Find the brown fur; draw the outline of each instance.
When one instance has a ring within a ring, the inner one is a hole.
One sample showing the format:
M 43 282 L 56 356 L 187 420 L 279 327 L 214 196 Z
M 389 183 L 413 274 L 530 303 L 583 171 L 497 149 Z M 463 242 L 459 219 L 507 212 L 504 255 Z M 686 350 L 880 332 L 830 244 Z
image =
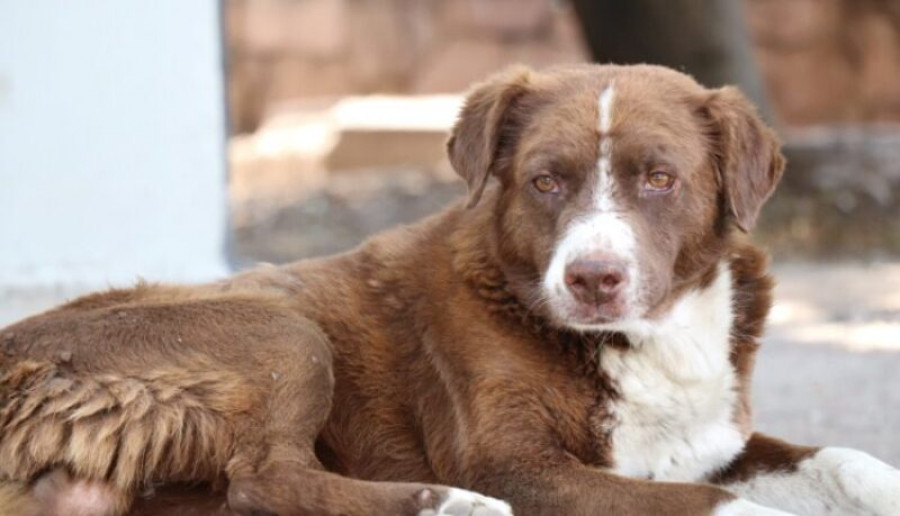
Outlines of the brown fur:
M 0 483 L 0 514 L 20 516 L 40 516 L 39 511 L 40 507 L 35 503 L 27 485 L 16 483 L 7 483 Z
M 745 448 L 740 456 L 735 458 L 734 462 L 716 476 L 715 482 L 725 484 L 746 481 L 759 474 L 776 472 L 787 473 L 796 471 L 799 463 L 805 459 L 812 457 L 819 449 L 815 447 L 799 446 L 762 434 L 755 433 L 748 440 Z
M 264 511 L 280 514 L 414 514 L 438 504 L 449 483 L 508 500 L 518 514 L 706 514 L 733 495 L 713 485 L 661 483 L 619 477 L 610 472 L 610 402 L 618 397 L 617 386 L 596 367 L 605 346 L 629 347 L 623 335 L 567 331 L 540 303 L 534 286 L 563 225 L 585 207 L 575 196 L 596 161 L 596 93 L 603 83 L 618 76 L 628 110 L 617 126 L 617 156 L 663 156 L 680 169 L 680 204 L 650 204 L 639 223 L 648 251 L 642 258 L 653 282 L 651 317 L 666 310 L 683 293 L 711 282 L 717 261 L 728 256 L 734 276 L 736 313 L 731 358 L 741 381 L 736 417 L 750 438 L 749 378 L 772 293 L 764 255 L 735 237 L 731 221 L 747 230 L 780 176 L 782 164 L 775 139 L 734 91 L 708 92 L 683 75 L 657 68 L 577 67 L 542 73 L 516 68 L 474 89 L 448 144 L 451 162 L 470 187 L 469 210 L 461 203 L 416 225 L 379 235 L 349 254 L 277 267 L 261 268 L 216 284 L 190 288 L 149 285 L 91 295 L 7 328 L 0 338 L 0 498 L 22 500 L 23 486 L 47 472 L 65 470 L 76 479 L 104 483 L 134 502 L 134 514 L 207 514 Z M 532 159 L 548 159 L 545 166 L 568 170 L 571 200 L 556 202 L 521 193 L 529 181 Z M 149 499 L 140 495 L 155 485 L 200 482 L 200 487 L 173 488 Z M 751 469 L 773 456 L 748 452 L 741 460 Z M 639 198 L 622 198 L 629 207 L 644 206 Z
M 734 283 L 735 322 L 732 332 L 733 339 L 731 355 L 731 361 L 740 379 L 739 386 L 739 404 L 735 413 L 735 417 L 746 437 L 751 437 L 752 426 L 751 379 L 760 338 L 764 330 L 764 322 L 772 304 L 772 291 L 774 287 L 774 280 L 768 273 L 768 256 L 747 244 L 742 244 L 735 247 L 731 264 Z

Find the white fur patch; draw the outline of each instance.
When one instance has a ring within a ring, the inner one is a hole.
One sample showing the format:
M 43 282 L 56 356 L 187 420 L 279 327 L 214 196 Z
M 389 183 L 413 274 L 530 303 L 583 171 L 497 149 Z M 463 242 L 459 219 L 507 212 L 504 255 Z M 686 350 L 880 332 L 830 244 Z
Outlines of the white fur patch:
M 594 192 L 593 199 L 593 206 L 598 212 L 605 213 L 615 212 L 615 204 L 613 199 L 614 185 L 611 173 L 611 157 L 601 156 L 597 165 L 598 179 Z M 604 141 L 608 144 L 608 139 Z
M 567 265 L 581 257 L 593 252 L 603 252 L 623 259 L 627 265 L 627 270 L 630 280 L 624 293 L 627 306 L 632 311 L 636 309 L 638 276 L 637 264 L 634 258 L 636 243 L 632 228 L 617 214 L 600 212 L 574 222 L 557 245 L 543 281 L 543 288 L 552 309 L 556 310 L 561 319 L 567 320 L 566 314 L 576 302 L 565 284 L 565 272 Z M 573 321 L 569 325 L 575 328 L 593 328 Z
M 779 510 L 761 506 L 743 499 L 737 499 L 721 505 L 714 511 L 713 516 L 791 516 L 790 514 Z
M 844 448 L 824 448 L 811 457 L 802 461 L 795 472 L 768 473 L 759 475 L 749 480 L 725 486 L 734 493 L 757 502 L 787 510 L 800 515 L 856 515 L 879 516 L 900 515 L 900 471 L 863 452 Z
M 599 155 L 597 167 L 598 179 L 596 188 L 594 192 L 594 205 L 596 210 L 602 213 L 614 211 L 615 207 L 613 200 L 614 183 L 612 177 L 611 163 L 612 159 L 612 141 L 608 134 L 612 126 L 613 104 L 615 93 L 614 83 L 610 83 L 602 92 L 598 100 L 598 118 L 597 127 L 600 134 Z
M 611 129 L 612 123 L 612 109 L 615 92 L 614 82 L 611 82 L 601 93 L 598 99 L 598 128 L 602 133 L 606 133 Z
M 512 511 L 509 505 L 502 501 L 465 490 L 456 488 L 450 488 L 446 497 L 436 511 L 432 510 L 420 511 L 419 516 L 433 516 L 512 516 Z
M 732 319 L 732 278 L 727 264 L 721 263 L 715 282 L 705 289 L 686 293 L 663 318 L 653 321 L 645 320 L 611 325 L 611 329 L 622 330 L 633 344 L 630 349 L 603 348 L 600 367 L 619 385 L 621 398 L 613 404 L 615 423 L 612 435 L 613 470 L 626 476 L 685 482 L 698 481 L 729 463 L 743 448 L 745 441 L 733 418 L 733 409 L 737 400 L 735 371 L 729 360 Z

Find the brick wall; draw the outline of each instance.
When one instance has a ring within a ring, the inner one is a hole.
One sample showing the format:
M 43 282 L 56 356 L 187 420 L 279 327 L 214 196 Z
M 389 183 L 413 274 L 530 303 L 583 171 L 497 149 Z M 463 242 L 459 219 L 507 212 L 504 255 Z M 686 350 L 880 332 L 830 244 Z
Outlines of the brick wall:
M 421 93 L 454 92 L 508 64 L 518 62 L 539 67 L 589 59 L 571 8 L 562 0 L 227 0 L 230 102 L 234 129 L 240 132 L 253 130 L 272 107 L 296 99 L 366 93 Z M 744 0 L 762 72 L 781 118 L 790 125 L 869 121 L 900 121 L 900 0 Z
M 745 0 L 750 28 L 755 40 L 759 64 L 774 104 L 786 123 L 797 125 L 843 122 L 875 122 L 900 121 L 900 0 Z
M 558 63 L 588 60 L 588 53 L 580 38 L 574 13 L 562 2 L 547 0 L 228 0 L 226 4 L 229 57 L 229 78 L 233 124 L 238 131 L 252 130 L 272 106 L 291 99 L 366 93 L 424 93 L 455 92 L 508 64 L 518 62 L 540 67 Z

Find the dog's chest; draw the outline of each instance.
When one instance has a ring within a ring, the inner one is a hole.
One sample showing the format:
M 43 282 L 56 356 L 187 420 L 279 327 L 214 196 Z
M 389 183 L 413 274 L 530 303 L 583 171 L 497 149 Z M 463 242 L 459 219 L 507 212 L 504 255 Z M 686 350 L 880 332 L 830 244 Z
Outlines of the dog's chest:
M 664 319 L 625 332 L 633 344 L 631 349 L 606 348 L 601 352 L 600 368 L 618 386 L 619 396 L 611 402 L 608 432 L 614 471 L 627 476 L 674 481 L 697 481 L 725 466 L 743 447 L 744 439 L 733 417 L 737 398 L 736 388 L 737 378 L 729 358 L 730 349 L 729 336 L 732 322 L 731 275 L 725 268 L 708 288 L 685 295 Z

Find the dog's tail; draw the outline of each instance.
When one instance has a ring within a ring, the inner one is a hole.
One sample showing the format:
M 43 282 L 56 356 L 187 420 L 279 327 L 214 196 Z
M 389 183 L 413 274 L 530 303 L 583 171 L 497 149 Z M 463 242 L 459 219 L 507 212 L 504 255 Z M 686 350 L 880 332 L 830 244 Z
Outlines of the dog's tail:
M 0 481 L 32 482 L 38 475 L 56 468 L 66 469 L 77 479 L 108 482 L 123 492 L 129 493 L 158 481 L 176 481 L 180 479 L 214 479 L 225 469 L 234 437 L 222 414 L 231 406 L 225 398 L 243 388 L 242 380 L 235 375 L 206 368 L 197 371 L 174 367 L 157 371 L 151 370 L 130 376 L 110 374 L 81 375 L 69 373 L 52 363 L 26 360 L 0 369 Z

